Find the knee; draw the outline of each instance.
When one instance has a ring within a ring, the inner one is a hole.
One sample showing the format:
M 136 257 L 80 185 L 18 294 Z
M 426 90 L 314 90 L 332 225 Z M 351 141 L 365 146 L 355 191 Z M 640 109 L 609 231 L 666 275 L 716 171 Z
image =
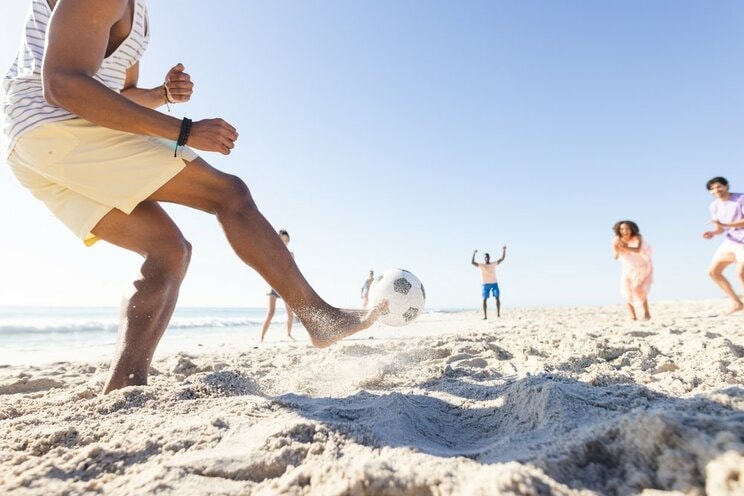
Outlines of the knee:
M 146 274 L 144 269 L 142 274 L 146 277 L 160 279 L 164 281 L 173 280 L 181 281 L 185 275 L 191 259 L 192 247 L 190 243 L 183 237 L 179 237 L 162 243 L 157 250 L 148 255 L 145 265 L 148 269 Z
M 233 175 L 225 174 L 222 180 L 222 193 L 220 206 L 222 210 L 235 210 L 245 212 L 245 211 L 256 210 L 256 206 L 248 187 L 242 179 Z
M 722 275 L 722 270 L 718 267 L 712 267 L 708 269 L 708 274 L 710 278 L 715 279 L 719 279 Z
M 191 260 L 192 252 L 192 246 L 190 242 L 184 238 L 182 238 L 175 248 L 173 255 L 173 260 L 174 268 L 179 269 L 181 274 L 185 275 Z

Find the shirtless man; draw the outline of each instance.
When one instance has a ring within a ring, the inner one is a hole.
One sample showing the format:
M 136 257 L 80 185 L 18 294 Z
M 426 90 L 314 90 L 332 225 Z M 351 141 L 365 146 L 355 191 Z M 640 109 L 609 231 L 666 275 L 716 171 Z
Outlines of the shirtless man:
M 484 263 L 479 263 L 474 260 L 478 250 L 476 249 L 473 254 L 471 260 L 471 264 L 479 268 L 481 272 L 484 321 L 487 319 L 487 300 L 492 294 L 496 301 L 497 317 L 500 317 L 500 291 L 496 276 L 496 266 L 500 264 L 505 259 L 506 251 L 506 246 L 503 246 L 501 258 L 495 262 L 490 262 L 490 254 L 484 253 Z
M 122 311 L 119 340 L 104 393 L 125 386 L 146 384 L 151 359 L 172 315 L 191 254 L 191 246 L 158 202 L 177 203 L 215 215 L 238 258 L 257 271 L 284 299 L 305 326 L 314 345 L 322 348 L 372 325 L 385 304 L 368 312 L 340 310 L 327 304 L 306 281 L 279 236 L 257 208 L 247 186 L 240 178 L 218 171 L 197 155 L 191 148 L 229 155 L 239 135 L 234 127 L 221 119 L 181 120 L 155 110 L 163 104 L 187 102 L 194 87 L 182 63 L 167 71 L 162 85 L 152 88 L 137 87 L 139 62 L 149 37 L 146 0 L 32 0 L 18 58 L 2 80 L 7 98 L 1 107 L 6 159 L 17 178 L 87 245 L 103 240 L 141 255 L 144 259 L 140 274 Z
M 361 291 L 362 308 L 367 308 L 369 301 L 369 293 L 371 285 L 374 280 L 374 270 L 369 270 L 368 277 L 363 284 Z
M 711 239 L 716 236 L 725 233 L 725 239 L 714 254 L 712 263 L 708 271 L 709 275 L 732 301 L 732 306 L 728 314 L 744 310 L 744 302 L 736 293 L 731 284 L 723 274 L 724 270 L 732 263 L 736 263 L 737 274 L 742 291 L 744 291 L 744 194 L 730 192 L 728 181 L 722 177 L 715 177 L 708 181 L 706 186 L 715 199 L 709 207 L 714 230 L 703 232 L 704 239 Z

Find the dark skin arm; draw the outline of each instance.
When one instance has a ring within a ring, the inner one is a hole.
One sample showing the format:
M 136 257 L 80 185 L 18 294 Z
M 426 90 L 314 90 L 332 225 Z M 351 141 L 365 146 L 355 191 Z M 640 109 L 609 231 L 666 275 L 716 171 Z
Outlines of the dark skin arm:
M 127 69 L 127 75 L 124 87 L 121 91 L 121 95 L 137 104 L 151 109 L 155 109 L 162 106 L 166 103 L 166 95 L 167 93 L 168 103 L 184 103 L 189 101 L 193 92 L 194 85 L 191 81 L 191 76 L 185 73 L 183 64 L 178 64 L 171 69 L 165 77 L 165 82 L 161 85 L 154 88 L 141 88 L 137 87 L 137 81 L 139 78 L 139 62 Z
M 163 86 L 147 89 L 137 87 L 139 72 L 139 63 L 137 63 L 129 69 L 128 68 L 124 87 L 120 94 L 138 105 L 152 109 L 156 109 L 165 103 Z
M 179 135 L 181 120 L 153 110 L 146 104 L 155 102 L 153 94 L 145 90 L 129 91 L 135 88 L 138 68 L 128 73 L 128 96 L 118 94 L 93 78 L 105 57 L 109 44 L 112 27 L 121 20 L 127 11 L 128 0 L 62 0 L 56 5 L 48 27 L 46 48 L 42 70 L 42 81 L 47 101 L 95 124 L 112 129 L 144 135 L 161 137 L 176 140 Z M 222 119 L 208 119 L 194 122 L 188 144 L 197 149 L 229 154 L 238 136 L 236 130 Z
M 128 69 L 124 87 L 121 92 L 121 95 L 137 104 L 151 109 L 155 109 L 160 107 L 166 103 L 166 93 L 168 104 L 183 103 L 189 101 L 193 92 L 193 84 L 189 75 L 185 73 L 183 64 L 178 64 L 172 68 L 166 75 L 164 84 L 153 88 L 139 88 L 137 85 L 139 74 L 139 63 Z
M 504 261 L 506 254 L 506 246 L 503 246 L 502 249 L 502 257 L 495 263 L 499 264 Z
M 473 253 L 472 257 L 471 262 L 472 265 L 478 267 L 478 263 L 476 262 L 475 261 L 475 257 L 477 253 L 478 250 L 476 249 Z

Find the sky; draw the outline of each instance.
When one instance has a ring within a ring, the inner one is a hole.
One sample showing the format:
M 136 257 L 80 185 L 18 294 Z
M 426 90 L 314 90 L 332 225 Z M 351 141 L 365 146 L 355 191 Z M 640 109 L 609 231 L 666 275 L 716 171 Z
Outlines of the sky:
M 141 62 L 140 87 L 156 87 L 171 66 L 182 61 L 196 86 L 190 103 L 171 107 L 174 117 L 225 118 L 241 134 L 232 155 L 202 154 L 213 166 L 244 178 L 261 210 L 274 227 L 288 229 L 297 263 L 315 289 L 332 305 L 358 306 L 360 288 L 369 269 L 406 268 L 418 276 L 426 287 L 428 308 L 478 308 L 481 304 L 479 271 L 469 264 L 474 249 L 497 256 L 506 244 L 508 255 L 498 271 L 503 307 L 623 304 L 619 289 L 620 263 L 611 258 L 612 224 L 621 219 L 634 220 L 654 250 L 655 278 L 649 301 L 721 297 L 705 271 L 720 240 L 703 241 L 711 198 L 704 185 L 712 176 L 727 176 L 734 191 L 744 191 L 744 34 L 744 3 L 735 1 L 628 0 L 619 2 L 589 0 L 467 1 L 415 0 L 222 1 L 162 0 L 149 4 L 151 32 L 150 48 Z M 140 257 L 101 242 L 88 249 L 20 185 L 0 161 L 0 305 L 117 306 L 141 266 Z M 181 292 L 179 306 L 265 306 L 267 284 L 231 252 L 213 216 L 176 206 L 166 207 L 193 246 L 192 262 Z M 4 72 L 15 57 L 27 0 L 0 1 L 0 68 Z

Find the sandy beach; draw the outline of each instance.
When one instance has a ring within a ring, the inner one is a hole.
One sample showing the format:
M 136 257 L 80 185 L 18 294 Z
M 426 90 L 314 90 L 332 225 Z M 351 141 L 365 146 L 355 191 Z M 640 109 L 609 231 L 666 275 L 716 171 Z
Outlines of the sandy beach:
M 744 484 L 744 315 L 724 317 L 725 301 L 654 303 L 651 322 L 630 322 L 621 306 L 585 308 L 505 309 L 503 318 L 483 321 L 479 312 L 427 315 L 406 328 L 377 326 L 324 350 L 313 349 L 304 341 L 286 343 L 278 335 L 259 347 L 254 341 L 184 343 L 181 352 L 173 344 L 157 352 L 150 384 L 99 395 L 107 372 L 107 356 L 96 361 L 9 366 L 0 369 L 0 494 L 94 494 L 418 495 L 677 494 L 742 495 Z

